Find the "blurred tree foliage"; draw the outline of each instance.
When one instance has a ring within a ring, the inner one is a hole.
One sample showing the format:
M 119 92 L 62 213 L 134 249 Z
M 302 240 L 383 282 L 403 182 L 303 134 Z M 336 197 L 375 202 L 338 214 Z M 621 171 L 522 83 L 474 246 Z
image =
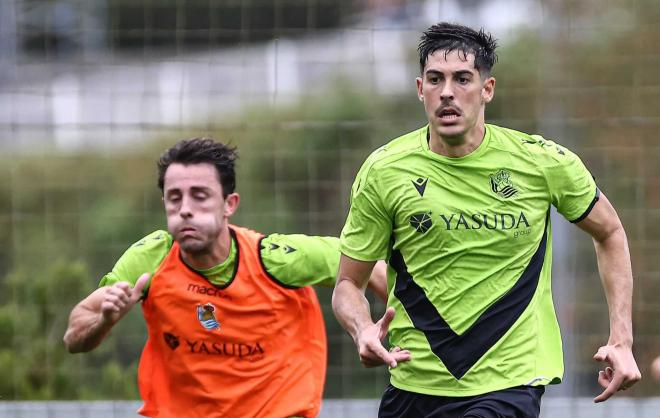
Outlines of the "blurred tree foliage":
M 160 199 L 156 184 L 155 161 L 161 150 L 184 137 L 208 135 L 239 145 L 241 156 L 238 168 L 238 188 L 243 200 L 234 222 L 268 233 L 273 232 L 338 235 L 346 213 L 350 184 L 363 159 L 377 146 L 424 123 L 424 114 L 412 88 L 409 96 L 389 99 L 362 94 L 346 80 L 336 80 L 326 96 L 285 108 L 252 111 L 214 133 L 197 126 L 135 149 L 107 155 L 89 153 L 61 154 L 16 158 L 0 157 L 0 267 L 0 398 L 5 399 L 132 399 L 138 396 L 135 380 L 137 361 L 145 336 L 144 325 L 137 309 L 124 319 L 101 346 L 89 354 L 72 356 L 65 352 L 61 339 L 71 307 L 96 287 L 98 280 L 129 245 L 154 229 L 165 228 Z M 558 139 L 580 153 L 599 180 L 599 184 L 618 208 L 628 230 L 635 271 L 641 287 L 636 296 L 637 347 L 642 373 L 651 355 L 660 353 L 657 302 L 651 300 L 660 288 L 658 270 L 652 265 L 659 246 L 658 159 L 660 155 L 657 70 L 658 66 L 660 5 L 651 0 L 639 0 L 637 9 L 623 13 L 632 23 L 608 32 L 606 24 L 585 31 L 589 36 L 578 36 L 560 26 L 548 33 L 522 32 L 502 49 L 494 75 L 498 78 L 497 95 L 486 111 L 488 121 Z M 330 341 L 327 397 L 377 397 L 388 380 L 384 369 L 364 370 L 360 366 L 352 343 L 336 323 L 329 308 L 329 289 L 320 289 Z M 584 238 L 576 248 L 577 298 L 583 302 L 576 307 L 576 330 L 582 334 L 578 356 L 586 362 L 607 336 L 607 312 L 602 295 L 592 290 L 599 287 L 591 244 Z M 578 396 L 595 394 L 595 366 L 584 365 L 577 370 Z M 558 16 L 574 16 L 573 25 L 586 13 L 577 2 L 555 2 Z M 654 390 L 651 384 L 642 384 L 629 394 L 648 395 Z M 374 301 L 375 316 L 382 313 L 382 305 Z M 413 44 L 410 58 L 415 61 Z

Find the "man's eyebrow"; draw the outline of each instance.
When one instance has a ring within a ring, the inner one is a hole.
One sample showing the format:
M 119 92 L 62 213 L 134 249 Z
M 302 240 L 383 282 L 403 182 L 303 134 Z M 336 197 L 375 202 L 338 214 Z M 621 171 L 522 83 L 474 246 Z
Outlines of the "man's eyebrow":
M 455 76 L 460 75 L 473 75 L 475 71 L 469 70 L 458 70 L 451 73 Z M 444 74 L 440 71 L 432 69 L 430 69 L 425 72 L 426 75 L 442 75 Z
M 193 186 L 189 189 L 193 192 L 207 192 L 211 190 L 211 188 L 206 186 Z
M 195 185 L 197 186 L 192 186 L 188 189 L 192 192 L 201 192 L 199 191 L 207 192 L 211 190 L 212 190 L 212 188 L 207 186 L 199 185 Z M 183 193 L 182 189 L 178 187 L 173 187 L 169 189 L 165 189 L 164 193 L 166 194 L 175 193 Z

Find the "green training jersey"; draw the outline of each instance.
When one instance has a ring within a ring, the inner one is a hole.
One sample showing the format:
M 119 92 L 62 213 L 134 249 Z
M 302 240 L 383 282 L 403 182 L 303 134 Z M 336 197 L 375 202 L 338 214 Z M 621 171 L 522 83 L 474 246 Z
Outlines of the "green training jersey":
M 568 220 L 576 222 L 586 217 L 598 198 L 598 190 L 591 175 L 575 154 L 550 140 L 487 124 L 484 140 L 476 150 L 461 158 L 446 157 L 430 151 L 427 126 L 396 139 L 372 153 L 359 171 L 352 189 L 350 210 L 341 237 L 340 249 L 343 254 L 361 261 L 388 260 L 388 305 L 395 308 L 396 315 L 390 327 L 389 343 L 411 351 L 412 359 L 391 370 L 391 383 L 400 389 L 426 394 L 448 396 L 469 396 L 521 385 L 539 385 L 560 382 L 563 374 L 561 339 L 552 301 L 550 276 L 551 264 L 551 233 L 548 213 L 552 204 Z
M 298 234 L 272 234 L 264 237 L 261 243 L 260 253 L 264 268 L 271 277 L 287 286 L 299 287 L 318 284 L 333 287 L 338 268 L 339 258 L 339 239 L 332 237 L 309 236 Z M 134 284 L 142 273 L 154 273 L 168 254 L 173 244 L 173 238 L 168 232 L 160 230 L 152 233 L 135 243 L 121 256 L 112 270 L 101 279 L 99 286 L 105 286 L 124 281 Z M 233 234 L 228 258 L 220 264 L 208 270 L 196 270 L 217 286 L 224 286 L 232 280 L 236 271 L 237 244 Z

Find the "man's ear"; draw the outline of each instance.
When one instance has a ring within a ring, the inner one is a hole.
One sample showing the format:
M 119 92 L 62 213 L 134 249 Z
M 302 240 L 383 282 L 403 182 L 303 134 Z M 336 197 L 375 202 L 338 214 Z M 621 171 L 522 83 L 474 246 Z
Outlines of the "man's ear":
M 419 100 L 423 102 L 424 98 L 423 97 L 423 81 L 421 77 L 417 77 L 415 81 L 416 81 L 417 94 L 419 99 Z
M 224 215 L 225 217 L 229 218 L 235 213 L 239 206 L 240 201 L 240 197 L 238 193 L 231 193 L 225 198 Z
M 482 98 L 482 103 L 484 104 L 488 103 L 493 100 L 494 95 L 496 80 L 494 77 L 489 77 L 484 83 L 481 94 Z

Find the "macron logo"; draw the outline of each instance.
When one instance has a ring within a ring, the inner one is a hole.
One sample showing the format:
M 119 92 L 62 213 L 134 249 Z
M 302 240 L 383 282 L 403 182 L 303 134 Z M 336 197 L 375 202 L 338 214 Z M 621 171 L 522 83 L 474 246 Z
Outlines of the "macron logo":
M 428 178 L 421 178 L 421 177 L 416 180 L 412 180 L 412 182 L 415 188 L 422 197 L 423 197 L 428 181 Z

